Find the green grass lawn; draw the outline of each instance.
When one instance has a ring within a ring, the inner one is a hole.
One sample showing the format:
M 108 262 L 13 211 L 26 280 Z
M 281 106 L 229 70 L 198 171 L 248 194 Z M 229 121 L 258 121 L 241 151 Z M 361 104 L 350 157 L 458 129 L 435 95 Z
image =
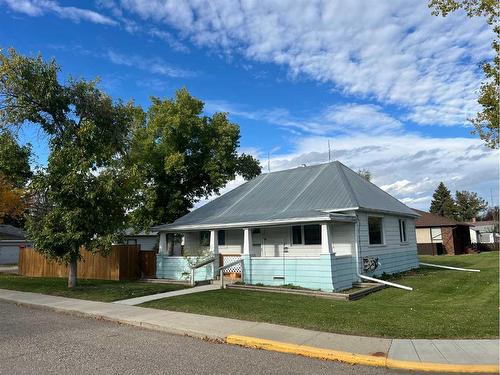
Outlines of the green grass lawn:
M 394 278 L 395 281 L 415 288 L 412 292 L 391 288 L 387 288 L 356 301 L 347 302 L 304 296 L 250 291 L 230 290 L 213 291 L 154 301 L 141 305 L 147 307 L 280 324 L 322 331 L 351 334 L 385 337 L 410 338 L 497 338 L 499 333 L 499 252 L 470 255 L 443 257 L 422 256 L 420 261 L 469 268 L 478 268 L 482 272 L 474 273 L 425 268 Z
M 26 277 L 4 273 L 0 273 L 0 288 L 31 292 L 74 298 L 98 301 L 108 302 L 175 290 L 182 289 L 186 287 L 182 285 L 166 284 L 156 284 L 133 281 L 121 281 L 89 280 L 79 279 L 76 289 L 67 289 L 67 279 L 63 278 L 42 278 Z

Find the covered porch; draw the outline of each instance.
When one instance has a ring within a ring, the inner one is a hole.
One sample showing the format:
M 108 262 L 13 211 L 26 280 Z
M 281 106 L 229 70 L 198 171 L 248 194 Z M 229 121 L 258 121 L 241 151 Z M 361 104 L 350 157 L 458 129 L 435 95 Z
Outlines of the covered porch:
M 350 288 L 356 279 L 354 260 L 356 242 L 355 229 L 356 216 L 351 215 L 337 216 L 325 221 L 310 220 L 282 223 L 257 223 L 246 226 L 229 225 L 213 228 L 185 228 L 181 230 L 168 230 L 160 232 L 159 253 L 157 259 L 157 278 L 186 279 L 192 266 L 204 259 L 214 259 L 210 263 L 194 271 L 194 281 L 218 279 L 220 267 L 233 264 L 230 268 L 224 269 L 224 274 L 241 275 L 241 280 L 247 284 L 269 285 L 273 286 L 290 285 L 311 289 L 317 289 L 325 291 L 337 291 Z M 181 247 L 175 245 L 176 239 L 182 238 Z

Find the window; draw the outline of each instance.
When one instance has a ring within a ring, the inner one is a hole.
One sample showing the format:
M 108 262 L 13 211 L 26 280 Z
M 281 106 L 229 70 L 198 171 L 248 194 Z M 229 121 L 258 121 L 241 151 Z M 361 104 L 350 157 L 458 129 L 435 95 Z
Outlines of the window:
M 261 232 L 260 228 L 254 228 L 256 229 L 252 229 L 252 245 L 259 246 L 261 245 L 262 239 Z
M 218 233 L 218 245 L 220 245 L 224 246 L 226 243 L 226 238 L 225 234 L 226 234 L 225 230 L 219 230 Z
M 369 240 L 369 245 L 374 245 L 383 244 L 383 235 L 382 218 L 380 217 L 368 217 Z
M 321 226 L 318 224 L 315 224 L 311 225 L 304 225 L 304 244 L 307 245 L 317 245 L 321 244 Z
M 208 231 L 201 231 L 200 234 L 200 246 L 209 246 L 210 242 L 210 232 Z
M 442 232 L 440 227 L 434 227 L 432 228 L 431 229 L 431 242 L 434 243 L 442 243 Z
M 302 244 L 302 230 L 301 226 L 292 226 L 292 244 Z
M 406 220 L 400 219 L 399 222 L 399 226 L 400 242 L 403 243 L 407 242 L 406 229 Z

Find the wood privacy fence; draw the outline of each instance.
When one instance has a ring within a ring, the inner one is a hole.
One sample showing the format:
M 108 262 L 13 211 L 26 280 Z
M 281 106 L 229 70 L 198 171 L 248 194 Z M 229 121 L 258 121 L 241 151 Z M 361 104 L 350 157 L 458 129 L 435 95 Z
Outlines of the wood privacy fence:
M 141 277 L 139 258 L 140 245 L 113 245 L 110 253 L 106 256 L 94 255 L 82 248 L 81 253 L 81 259 L 78 263 L 77 270 L 77 277 L 84 279 L 119 280 L 124 280 L 137 279 Z M 68 277 L 68 267 L 53 261 L 48 260 L 41 254 L 30 248 L 22 248 L 19 254 L 19 274 L 24 276 L 39 277 Z

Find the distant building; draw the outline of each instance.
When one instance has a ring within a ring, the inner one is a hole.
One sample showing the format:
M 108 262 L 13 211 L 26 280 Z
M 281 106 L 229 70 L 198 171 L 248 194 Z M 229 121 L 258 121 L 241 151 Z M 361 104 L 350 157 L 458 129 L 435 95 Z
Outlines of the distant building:
M 24 231 L 11 225 L 0 224 L 0 264 L 17 264 L 19 256 L 19 248 L 27 246 L 26 235 Z

